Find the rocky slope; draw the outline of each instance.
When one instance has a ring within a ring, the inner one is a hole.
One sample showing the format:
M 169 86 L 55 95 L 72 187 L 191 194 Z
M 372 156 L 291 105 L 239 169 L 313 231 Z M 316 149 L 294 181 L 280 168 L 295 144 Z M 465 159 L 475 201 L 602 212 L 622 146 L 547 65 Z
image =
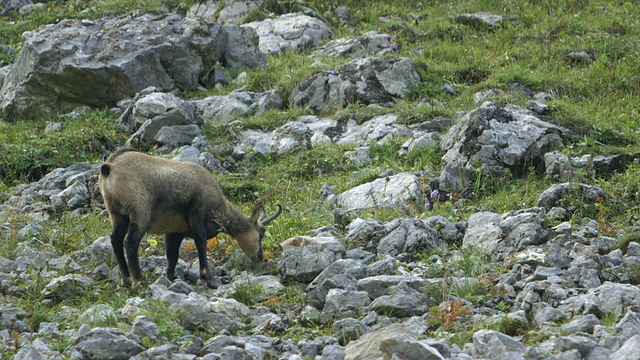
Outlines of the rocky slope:
M 46 283 L 41 295 L 45 303 L 84 297 L 101 282 L 118 282 L 109 237 L 95 238 L 85 250 L 67 254 L 37 251 L 28 240 L 21 244 L 15 259 L 0 258 L 0 349 L 18 359 L 529 359 L 640 359 L 640 289 L 637 285 L 640 244 L 632 241 L 640 228 L 634 223 L 612 235 L 591 218 L 568 222 L 578 204 L 597 204 L 609 195 L 603 188 L 573 181 L 572 173 L 585 172 L 597 177 L 623 171 L 636 155 L 568 157 L 561 151 L 578 139 L 571 131 L 543 120 L 548 93 L 532 91 L 515 83 L 509 88 L 529 98 L 528 109 L 490 101 L 499 91 L 477 93 L 478 107 L 452 119 L 438 118 L 407 126 L 397 114 L 382 110 L 404 100 L 421 80 L 411 59 L 393 56 L 396 45 L 390 36 L 373 32 L 351 38 L 330 40 L 330 29 L 318 19 L 298 13 L 243 25 L 232 15 L 244 2 L 232 2 L 220 11 L 214 2 L 195 6 L 186 17 L 174 14 L 155 16 L 146 14 L 93 21 L 67 21 L 26 34 L 20 54 L 4 72 L 0 111 L 4 117 L 40 116 L 55 107 L 68 111 L 81 106 L 114 108 L 120 126 L 130 134 L 128 145 L 158 145 L 177 160 L 197 162 L 214 173 L 225 173 L 231 164 L 260 154 L 284 156 L 325 144 L 351 144 L 357 149 L 344 154 L 347 160 L 364 167 L 371 161 L 370 146 L 398 139 L 406 140 L 397 157 L 435 150 L 443 152 L 441 172 L 430 178 L 419 172 L 383 173 L 376 179 L 337 194 L 329 185 L 319 195 L 334 211 L 336 222 L 281 242 L 282 255 L 256 267 L 237 267 L 242 258 L 233 258 L 213 272 L 221 285 L 212 290 L 198 280 L 197 262 L 179 261 L 180 278 L 172 283 L 163 276 L 165 262 L 162 256 L 141 258 L 143 271 L 154 282 L 117 308 L 99 302 L 82 313 L 69 306 L 57 321 L 31 326 L 29 305 L 19 300 L 38 283 Z M 345 64 L 313 75 L 301 82 L 284 99 L 314 115 L 298 116 L 272 131 L 246 130 L 228 144 L 210 144 L 200 128 L 206 123 L 228 123 L 283 107 L 283 95 L 274 90 L 258 93 L 239 89 L 226 95 L 195 99 L 182 98 L 183 91 L 228 82 L 223 68 L 266 66 L 265 54 L 304 48 L 316 56 L 343 56 L 351 59 Z M 75 217 L 102 206 L 96 186 L 96 164 L 81 163 L 51 172 L 35 183 L 19 185 L 0 205 L 2 237 L 39 235 L 52 213 L 68 212 Z M 546 173 L 557 182 L 540 194 L 536 206 L 503 213 L 481 211 L 460 222 L 427 213 L 441 201 L 463 201 L 477 175 L 520 177 L 532 166 Z M 364 119 L 332 118 L 332 112 L 354 103 L 367 105 L 384 113 Z M 405 212 L 407 216 L 386 222 L 351 215 L 371 207 L 391 207 Z M 459 22 L 494 27 L 503 17 L 466 13 Z M 166 325 L 152 320 L 151 312 L 172 314 L 172 326 L 189 335 L 167 337 Z M 273 306 L 294 283 L 305 300 L 285 306 Z M 65 317 L 77 318 L 80 326 L 71 329 L 60 326 Z M 10 224 L 14 213 L 26 215 L 28 222 Z M 300 339 L 282 337 L 296 328 L 305 335 Z M 221 71 L 207 71 L 218 61 Z M 208 17 L 219 12 L 219 24 Z

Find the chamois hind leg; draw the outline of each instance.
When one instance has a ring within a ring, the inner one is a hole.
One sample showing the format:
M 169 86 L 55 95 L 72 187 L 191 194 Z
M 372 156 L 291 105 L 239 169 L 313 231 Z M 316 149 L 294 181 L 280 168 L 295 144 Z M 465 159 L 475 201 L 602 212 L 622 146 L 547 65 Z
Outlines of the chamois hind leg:
M 122 284 L 127 284 L 130 280 L 130 274 L 124 254 L 123 242 L 129 226 L 129 217 L 115 213 L 110 213 L 113 229 L 110 239 L 113 251 L 119 268 Z
M 179 257 L 179 249 L 182 241 L 184 237 L 183 234 L 173 233 L 166 234 L 164 239 L 167 263 L 167 267 L 166 274 L 170 281 L 175 281 L 175 270 Z
M 138 225 L 133 222 L 130 222 L 128 232 L 125 245 L 125 249 L 126 253 L 129 270 L 131 274 L 132 280 L 132 286 L 135 287 L 141 279 L 141 270 L 139 262 L 138 252 L 139 246 L 146 229 L 141 229 Z

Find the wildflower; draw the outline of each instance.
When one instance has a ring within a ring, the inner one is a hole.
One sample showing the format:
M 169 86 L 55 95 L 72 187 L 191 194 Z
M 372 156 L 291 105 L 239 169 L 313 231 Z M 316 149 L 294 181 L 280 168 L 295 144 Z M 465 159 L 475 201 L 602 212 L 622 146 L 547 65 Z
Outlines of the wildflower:
M 424 207 L 428 210 L 431 209 L 432 205 L 428 200 L 425 203 Z
M 563 175 L 569 175 L 573 172 L 569 169 L 565 169 L 567 170 L 564 170 Z
M 391 41 L 392 40 L 392 36 L 391 35 L 387 35 L 386 38 L 387 41 Z
M 439 191 L 440 190 L 436 189 L 432 191 L 430 195 L 430 198 L 435 198 L 439 196 Z
M 392 51 L 395 51 L 399 48 L 395 45 L 393 45 L 391 48 Z
M 558 178 L 561 176 L 558 174 L 553 174 L 553 178 L 557 179 Z

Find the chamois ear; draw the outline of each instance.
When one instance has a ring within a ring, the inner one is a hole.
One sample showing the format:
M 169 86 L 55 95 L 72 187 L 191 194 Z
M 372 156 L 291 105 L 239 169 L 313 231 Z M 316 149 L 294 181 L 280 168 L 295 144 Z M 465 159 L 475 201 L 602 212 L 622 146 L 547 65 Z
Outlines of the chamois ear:
M 254 208 L 251 214 L 250 219 L 251 223 L 254 224 L 258 224 L 258 222 L 260 218 L 260 213 L 261 211 L 264 212 L 264 207 L 261 203 L 257 203 Z

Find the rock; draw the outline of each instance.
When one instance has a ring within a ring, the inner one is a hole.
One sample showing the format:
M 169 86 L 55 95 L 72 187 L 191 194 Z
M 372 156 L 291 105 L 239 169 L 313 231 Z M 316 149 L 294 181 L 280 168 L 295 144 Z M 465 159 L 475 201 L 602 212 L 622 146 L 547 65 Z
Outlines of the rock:
M 246 337 L 221 335 L 213 337 L 206 341 L 202 349 L 198 355 L 206 359 L 261 359 L 275 357 L 273 349 L 273 340 L 265 336 L 258 336 Z M 216 354 L 221 355 L 218 357 L 207 357 L 208 354 Z
M 386 34 L 381 34 L 375 31 L 371 31 L 359 36 L 354 36 L 344 39 L 338 39 L 330 41 L 312 53 L 316 55 L 334 57 L 342 57 L 361 58 L 371 56 L 380 56 L 392 51 L 393 47 L 397 48 L 397 44 L 391 36 Z
M 217 14 L 220 9 L 218 6 L 217 1 L 208 0 L 201 2 L 197 2 L 191 5 L 192 6 L 188 9 L 186 17 L 197 17 L 207 22 L 217 22 Z M 218 21 L 224 25 L 225 23 L 221 21 Z
M 311 149 L 311 140 L 312 132 L 305 124 L 293 121 L 295 122 L 290 122 L 283 126 L 275 130 L 271 144 L 270 153 L 274 153 L 280 155 L 286 155 L 301 150 Z
M 303 49 L 311 49 L 319 46 L 322 41 L 331 37 L 330 29 L 320 20 L 309 16 L 297 13 L 291 13 L 282 15 L 274 19 L 266 19 L 262 21 L 243 24 L 242 27 L 248 27 L 254 29 L 259 38 L 259 49 L 266 54 Z
M 391 222 L 386 225 L 388 232 L 380 241 L 377 247 L 377 254 L 389 255 L 409 261 L 413 258 L 414 254 L 424 252 L 428 253 L 440 249 L 444 249 L 445 245 L 440 237 L 438 232 L 421 221 L 413 219 L 399 219 Z
M 184 18 L 176 14 L 155 16 L 146 14 L 135 18 L 130 16 L 100 19 L 87 26 L 83 25 L 80 20 L 64 20 L 54 25 L 47 25 L 25 34 L 22 50 L 17 56 L 1 90 L 0 114 L 8 118 L 25 118 L 36 117 L 55 110 L 68 111 L 80 105 L 95 107 L 113 106 L 124 97 L 131 96 L 150 86 L 155 86 L 161 91 L 168 91 L 177 87 L 189 91 L 197 89 L 198 83 L 218 61 L 224 62 L 223 56 L 238 44 L 228 43 L 228 35 L 221 25 L 215 22 L 207 23 L 197 18 Z M 243 40 L 245 51 L 259 57 L 259 49 L 249 49 L 250 43 Z M 234 38 L 247 39 L 243 36 Z
M 349 162 L 353 163 L 358 167 L 362 167 L 371 163 L 372 159 L 369 154 L 369 149 L 365 147 L 361 147 L 353 151 L 349 151 L 345 152 L 344 156 Z
M 393 288 L 403 283 L 409 287 L 417 291 L 421 290 L 425 283 L 423 279 L 416 277 L 412 277 L 401 275 L 379 275 L 360 279 L 357 284 L 358 290 L 367 292 L 372 300 L 381 296 L 390 295 Z
M 157 143 L 159 137 L 165 144 L 169 144 L 172 139 L 179 145 L 191 143 L 193 139 L 201 134 L 201 131 L 196 127 L 204 122 L 196 110 L 194 105 L 188 102 L 182 102 L 174 108 L 164 113 L 157 115 L 150 119 L 146 120 L 127 142 L 127 146 L 139 143 L 149 145 Z M 187 128 L 193 136 L 180 138 L 176 135 L 171 136 L 170 134 L 174 133 L 179 129 L 184 135 Z M 170 127 L 161 133 L 162 129 Z M 176 126 L 187 126 L 189 127 L 178 127 Z M 195 126 L 194 128 L 189 126 Z
M 636 313 L 628 309 L 623 318 L 615 325 L 619 330 L 621 336 L 624 336 L 625 338 L 629 338 L 636 335 L 640 335 L 640 318 L 637 313 Z
M 497 358 L 505 359 L 509 358 L 516 359 L 522 359 L 521 355 L 526 349 L 524 345 L 509 336 L 493 330 L 481 330 L 473 333 L 473 343 L 474 347 L 473 356 L 477 358 L 499 359 Z
M 141 339 L 148 339 L 154 343 L 160 343 L 163 338 L 157 325 L 147 316 L 137 316 L 133 322 L 131 332 L 136 335 Z
M 635 335 L 624 342 L 624 344 L 618 350 L 611 354 L 610 359 L 623 360 L 631 360 L 640 358 L 640 335 Z
M 240 25 L 243 21 L 243 20 L 250 12 L 258 10 L 263 6 L 263 1 L 259 0 L 251 0 L 247 1 L 229 1 L 225 2 L 223 8 L 219 12 L 217 19 L 220 23 L 227 25 Z
M 322 351 L 322 355 L 321 355 L 315 359 L 322 360 L 344 360 L 344 350 L 343 346 L 337 345 L 329 345 L 324 347 Z
M 439 177 L 439 189 L 451 192 L 462 192 L 471 184 L 476 176 L 502 177 L 507 169 L 513 177 L 527 173 L 529 167 L 539 165 L 543 162 L 546 149 L 563 147 L 563 136 L 569 136 L 568 131 L 538 119 L 530 111 L 511 105 L 499 107 L 490 102 L 485 102 L 482 106 L 468 113 L 455 125 L 449 130 L 440 143 L 442 150 L 446 152 L 442 159 L 443 169 Z
M 45 358 L 38 351 L 34 346 L 28 345 L 26 345 L 20 348 L 20 350 L 10 359 L 17 360 L 44 360 Z
M 219 311 L 214 310 L 212 303 L 205 297 L 196 293 L 190 293 L 188 297 L 170 306 L 169 310 L 176 313 L 182 326 L 186 329 L 190 330 L 209 331 L 213 333 L 218 333 L 224 330 L 235 334 L 238 329 L 240 319 L 233 319 Z
M 607 194 L 602 188 L 585 184 L 577 183 L 563 183 L 561 184 L 555 184 L 543 192 L 538 199 L 536 205 L 548 209 L 557 206 L 562 206 L 563 208 L 567 208 L 573 204 L 564 204 L 573 197 L 578 197 L 586 202 L 593 203 L 599 198 L 604 198 Z
M 76 274 L 69 274 L 56 278 L 49 282 L 41 292 L 45 297 L 57 299 L 64 299 L 78 296 L 82 296 L 92 283 L 90 279 L 84 276 Z
M 131 108 L 130 114 L 122 116 L 119 120 L 120 123 L 131 123 L 131 126 L 137 128 L 147 120 L 152 119 L 157 116 L 168 112 L 179 106 L 184 101 L 175 95 L 170 93 L 161 92 L 157 92 L 155 87 L 150 87 L 137 94 L 133 102 L 129 105 Z
M 370 329 L 360 321 L 352 318 L 346 318 L 334 322 L 331 329 L 334 337 L 338 339 L 338 343 L 343 346 L 354 340 L 356 340 L 362 336 L 370 331 Z
M 590 176 L 610 176 L 617 172 L 621 173 L 625 171 L 628 164 L 634 161 L 636 154 L 616 154 L 609 156 L 605 156 L 593 154 L 588 154 L 578 157 L 570 157 L 559 150 L 549 152 L 544 155 L 545 173 L 554 179 L 569 180 L 577 173 L 584 173 Z
M 539 114 L 542 114 L 546 112 L 549 106 L 541 102 L 533 100 L 531 100 L 527 102 L 527 108 L 532 111 Z
M 427 313 L 430 306 L 435 305 L 429 301 L 428 297 L 415 290 L 408 288 L 397 287 L 390 295 L 384 295 L 377 298 L 371 302 L 370 309 L 381 315 L 397 317 L 399 318 L 415 316 L 421 316 Z
M 419 184 L 419 178 L 412 174 L 404 173 L 378 179 L 358 186 L 338 195 L 338 205 L 348 211 L 377 207 L 398 207 L 402 208 L 410 205 L 420 209 L 422 201 L 422 196 Z
M 381 58 L 366 57 L 368 58 L 357 59 L 328 71 L 318 73 L 299 83 L 293 90 L 290 97 L 290 104 L 297 107 L 301 107 L 317 113 L 323 113 L 333 110 L 341 109 L 352 103 L 387 105 L 410 94 L 410 88 L 418 85 L 421 80 L 413 62 L 406 58 L 389 57 Z
M 487 28 L 495 28 L 500 26 L 504 20 L 503 16 L 493 14 L 485 13 L 474 13 L 472 14 L 463 14 L 456 16 L 456 22 L 463 24 L 472 26 L 478 28 L 486 27 Z
M 567 57 L 572 63 L 583 64 L 589 65 L 590 64 L 595 60 L 595 57 L 589 53 L 585 51 L 575 51 L 568 54 Z
M 413 360 L 444 360 L 444 358 L 439 351 L 425 343 L 409 338 L 400 337 L 398 338 L 394 338 L 382 340 L 380 344 L 380 348 L 383 354 L 393 356 L 390 358 Z
M 345 257 L 346 253 L 345 247 L 336 242 L 328 242 L 313 246 L 305 246 L 284 251 L 278 262 L 278 269 L 284 280 L 291 279 L 302 282 L 310 282 L 326 268 L 334 262 Z
M 161 145 L 178 146 L 192 143 L 193 139 L 202 135 L 202 131 L 198 125 L 193 124 L 191 125 L 183 125 L 165 126 L 160 129 L 153 139 L 156 143 Z
M 145 350 L 138 337 L 132 334 L 127 334 L 118 329 L 104 328 L 96 328 L 91 330 L 78 338 L 69 346 L 83 358 L 96 359 L 127 359 Z
M 587 357 L 593 349 L 594 349 L 599 345 L 595 340 L 590 338 L 591 337 L 574 335 L 575 336 L 569 336 L 561 337 L 556 340 L 556 347 L 559 353 L 572 350 L 577 350 L 581 356 L 583 358 Z
M 324 324 L 344 318 L 351 317 L 357 317 L 365 314 L 369 311 L 368 307 L 371 301 L 365 292 L 343 290 L 339 289 L 330 289 L 326 298 L 324 310 L 322 312 L 320 318 L 320 322 Z
M 569 298 L 561 303 L 560 309 L 577 314 L 587 314 L 592 313 L 596 315 L 610 313 L 621 315 L 629 309 L 638 313 L 638 304 L 640 304 L 640 288 L 629 284 L 623 284 L 606 282 L 597 287 L 589 289 L 586 294 L 584 294 Z
M 232 92 L 224 96 L 212 96 L 199 100 L 190 100 L 202 115 L 205 122 L 212 123 L 228 123 L 238 118 L 255 114 L 259 115 L 271 109 L 279 109 L 282 105 L 282 99 L 280 95 L 274 91 L 268 91 L 261 93 L 249 92 L 241 89 Z
M 394 354 L 400 358 L 415 359 L 435 359 L 440 360 L 445 358 L 437 352 L 432 352 L 430 346 L 417 340 L 421 332 L 415 332 L 412 327 L 401 324 L 393 324 L 361 336 L 358 340 L 352 341 L 345 347 L 345 360 L 391 359 Z
M 258 35 L 254 29 L 250 27 L 229 26 L 225 27 L 228 37 L 228 43 L 235 45 L 228 47 L 224 57 L 224 65 L 228 68 L 263 68 L 267 66 L 267 60 L 264 52 L 255 50 L 259 45 L 259 39 Z
M 339 144 L 362 144 L 366 146 L 372 141 L 376 141 L 381 144 L 391 139 L 407 137 L 411 135 L 410 129 L 406 126 L 397 123 L 398 119 L 398 114 L 392 113 L 374 117 L 358 126 L 354 121 L 347 122 L 346 129 L 337 129 L 330 123 L 329 132 L 341 131 L 330 138 Z
M 214 156 L 210 153 L 206 152 L 202 152 L 193 146 L 182 146 L 171 153 L 171 157 L 173 160 L 185 162 L 193 162 L 202 166 L 211 172 L 222 173 L 226 173 L 226 171 L 223 167 L 220 161 Z
M 468 226 L 463 239 L 463 247 L 471 247 L 490 254 L 497 250 L 503 236 L 503 232 L 499 225 L 504 220 L 499 215 L 492 212 L 479 212 L 471 215 L 468 222 Z
M 338 275 L 349 275 L 357 279 L 364 277 L 366 269 L 362 261 L 350 259 L 338 259 L 323 270 L 307 287 L 307 291 L 312 290 L 321 285 L 327 280 Z
M 562 325 L 561 329 L 563 334 L 572 334 L 580 332 L 591 334 L 593 333 L 594 327 L 601 324 L 600 320 L 596 316 L 592 314 L 587 314 L 587 315 L 576 318 L 568 323 Z

